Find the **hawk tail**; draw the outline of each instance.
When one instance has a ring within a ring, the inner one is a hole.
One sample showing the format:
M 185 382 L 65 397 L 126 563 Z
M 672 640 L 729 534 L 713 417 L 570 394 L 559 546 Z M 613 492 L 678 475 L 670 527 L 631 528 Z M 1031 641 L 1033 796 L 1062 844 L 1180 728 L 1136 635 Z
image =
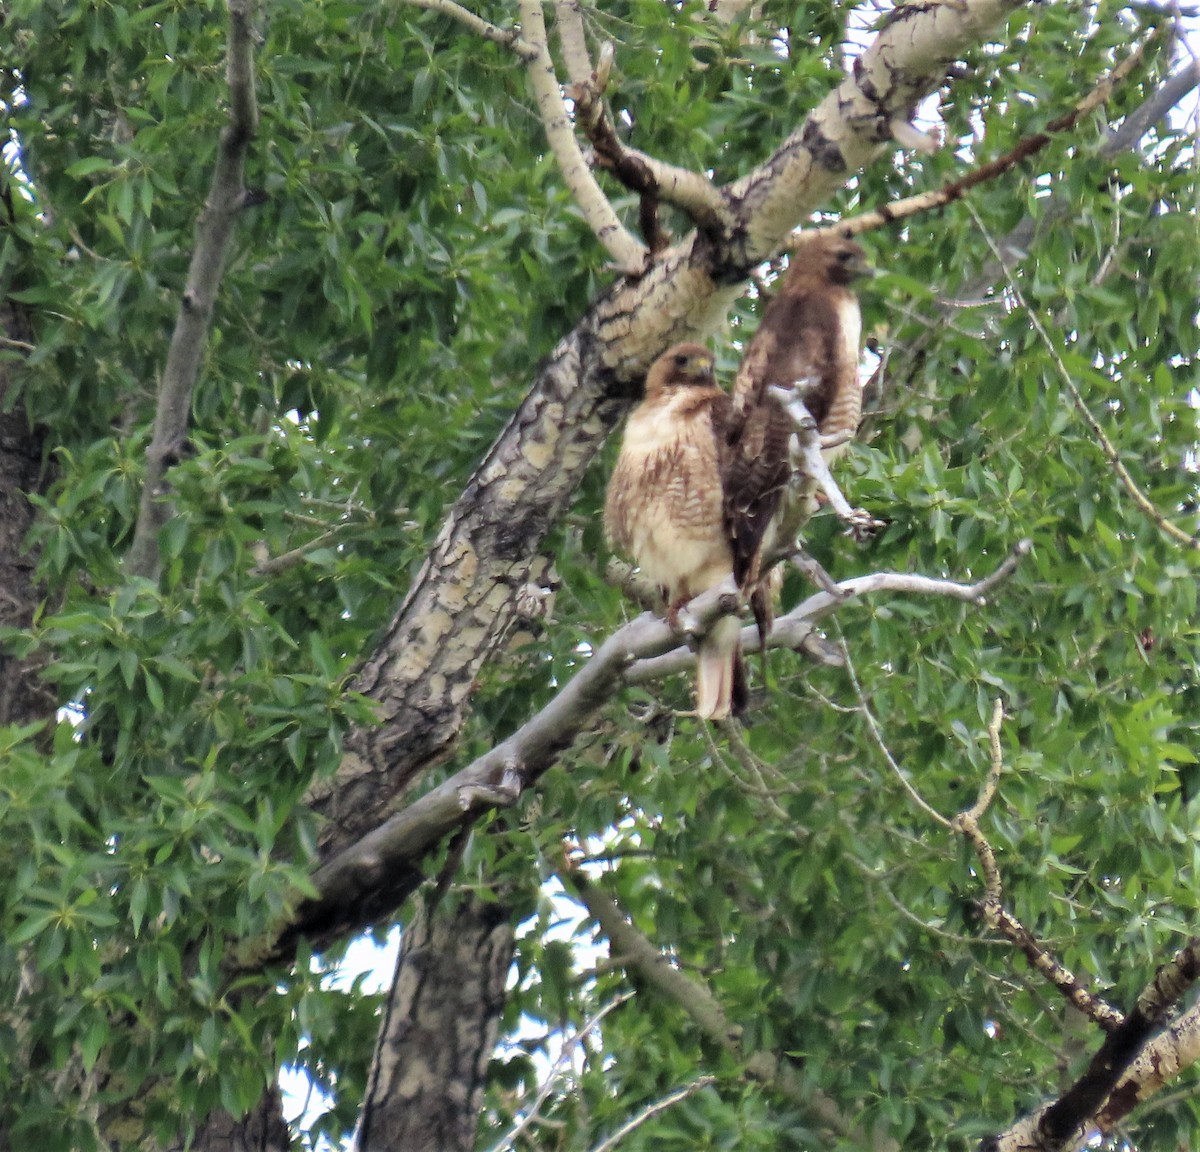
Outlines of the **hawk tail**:
M 701 718 L 714 720 L 725 719 L 731 714 L 742 714 L 747 704 L 746 678 L 740 643 L 741 625 L 736 616 L 725 616 L 718 620 L 701 641 L 697 655 L 696 712 Z

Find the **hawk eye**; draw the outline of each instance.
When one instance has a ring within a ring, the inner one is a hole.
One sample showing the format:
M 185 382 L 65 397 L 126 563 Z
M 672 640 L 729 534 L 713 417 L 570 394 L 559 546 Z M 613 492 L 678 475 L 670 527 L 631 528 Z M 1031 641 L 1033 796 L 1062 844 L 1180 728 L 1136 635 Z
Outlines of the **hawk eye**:
M 687 354 L 677 354 L 674 358 L 674 362 L 676 366 L 682 368 L 687 366 L 689 361 Z

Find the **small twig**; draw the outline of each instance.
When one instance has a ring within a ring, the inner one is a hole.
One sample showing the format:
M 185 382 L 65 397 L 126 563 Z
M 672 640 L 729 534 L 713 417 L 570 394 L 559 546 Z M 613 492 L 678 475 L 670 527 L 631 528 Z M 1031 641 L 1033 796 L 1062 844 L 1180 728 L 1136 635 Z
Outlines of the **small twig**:
M 0 336 L 0 347 L 9 348 L 27 352 L 32 352 L 36 350 L 36 345 L 25 341 L 4 336 Z
M 968 205 L 980 231 L 1004 273 L 1009 289 L 1049 354 L 1062 384 L 1071 397 L 1075 407 L 1086 424 L 1124 487 L 1139 509 L 1172 539 L 1190 548 L 1200 549 L 1200 537 L 1189 534 L 1170 521 L 1141 490 L 1120 458 L 1120 454 L 1088 407 L 1083 395 L 1071 377 L 1055 344 L 1038 315 L 1025 298 L 1018 285 L 1010 267 L 992 236 L 973 209 Z
M 910 923 L 938 939 L 974 947 L 982 944 L 998 947 L 1006 947 L 1008 942 L 997 939 L 983 939 L 952 932 L 924 920 L 905 905 L 888 886 L 883 877 L 869 865 L 849 854 L 846 858 L 860 873 L 867 881 L 875 886 L 897 913 Z
M 705 724 L 700 726 L 710 756 L 713 762 L 734 784 L 736 788 L 754 799 L 762 801 L 776 818 L 785 824 L 790 823 L 790 818 L 786 811 L 781 807 L 771 791 L 756 770 L 748 768 L 746 760 L 739 756 L 737 758 L 744 768 L 757 778 L 757 783 L 748 782 L 738 775 L 727 762 L 713 735 L 713 725 Z M 730 733 L 736 730 L 737 723 L 729 723 L 725 726 Z
M 785 1099 L 812 1116 L 832 1132 L 858 1143 L 866 1138 L 831 1099 L 801 1079 L 786 1060 L 765 1050 L 745 1051 L 742 1042 L 742 1028 L 731 1023 L 720 1003 L 707 986 L 673 966 L 652 942 L 628 920 L 615 901 L 575 869 L 564 873 L 564 877 L 609 941 L 613 952 L 620 955 L 625 969 L 632 971 L 647 985 L 681 1008 L 706 1037 L 743 1065 L 750 1078 L 770 1086 Z
M 705 1075 L 651 1103 L 624 1123 L 610 1136 L 594 1147 L 590 1152 L 610 1152 L 618 1143 L 648 1120 L 715 1082 L 715 1076 Z
M 540 1110 L 555 1087 L 561 1081 L 565 1070 L 575 1050 L 588 1034 L 596 1028 L 607 1015 L 633 998 L 634 993 L 629 991 L 621 994 L 605 1005 L 563 1042 L 558 1055 L 546 1076 L 533 1103 L 518 1123 L 492 1148 L 490 1152 L 505 1152 L 514 1146 L 517 1140 L 539 1117 Z
M 307 555 L 333 541 L 350 525 L 345 524 L 336 526 L 319 535 L 306 543 L 277 556 L 265 560 L 255 565 L 248 573 L 253 577 L 260 577 L 277 574 L 288 569 L 301 562 Z
M 870 735 L 891 770 L 916 806 L 936 823 L 948 829 L 952 826 L 951 821 L 938 812 L 923 798 L 895 759 L 887 746 L 879 727 L 871 711 L 853 665 L 847 645 L 843 637 L 841 647 L 847 672 L 859 703 L 859 710 L 867 725 Z

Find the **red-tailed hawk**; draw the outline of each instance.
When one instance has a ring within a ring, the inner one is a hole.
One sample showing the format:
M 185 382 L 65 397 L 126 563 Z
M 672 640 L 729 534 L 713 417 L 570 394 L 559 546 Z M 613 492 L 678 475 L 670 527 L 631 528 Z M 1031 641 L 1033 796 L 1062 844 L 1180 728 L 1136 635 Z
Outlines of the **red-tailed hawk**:
M 850 283 L 871 272 L 862 249 L 847 237 L 819 237 L 798 250 L 742 361 L 732 399 L 715 384 L 712 355 L 697 343 L 674 346 L 653 364 L 646 378 L 646 398 L 631 412 L 606 498 L 605 527 L 609 539 L 637 563 L 646 579 L 662 589 L 672 615 L 697 595 L 732 577 L 749 596 L 763 640 L 770 626 L 772 594 L 762 572 L 782 545 L 790 546 L 804 517 L 811 513 L 813 488 L 822 486 L 841 516 L 861 525 L 870 519 L 850 509 L 832 482 L 821 456 L 832 457 L 855 433 L 862 409 L 858 370 L 861 317 Z M 719 719 L 744 709 L 746 690 L 738 620 L 725 616 L 700 640 L 695 709 L 701 717 Z M 801 399 L 824 448 L 802 458 L 799 447 L 803 434 L 789 399 Z
M 791 549 L 798 529 L 814 508 L 813 488 L 824 487 L 827 476 L 810 476 L 795 452 L 796 419 L 781 400 L 781 393 L 794 393 L 815 421 L 826 465 L 842 452 L 854 434 L 861 417 L 861 386 L 858 376 L 862 316 L 852 283 L 873 273 L 862 248 L 846 235 L 821 235 L 796 248 L 782 284 L 770 302 L 744 356 L 736 378 L 728 437 L 725 516 L 733 537 L 735 578 L 743 591 L 752 591 L 752 604 L 763 638 L 770 622 L 770 594 L 759 585 L 761 569 L 780 549 Z M 829 493 L 840 515 L 850 511 L 842 499 Z
M 712 353 L 698 344 L 679 344 L 655 361 L 647 374 L 644 399 L 629 415 L 619 456 L 607 490 L 604 521 L 607 538 L 636 562 L 647 580 L 661 588 L 672 615 L 695 596 L 728 579 L 733 570 L 732 539 L 725 518 L 724 460 L 732 401 L 714 382 Z M 734 616 L 722 617 L 700 641 L 697 657 L 696 713 L 703 718 L 720 719 L 745 707 L 745 677 L 740 648 L 740 624 Z

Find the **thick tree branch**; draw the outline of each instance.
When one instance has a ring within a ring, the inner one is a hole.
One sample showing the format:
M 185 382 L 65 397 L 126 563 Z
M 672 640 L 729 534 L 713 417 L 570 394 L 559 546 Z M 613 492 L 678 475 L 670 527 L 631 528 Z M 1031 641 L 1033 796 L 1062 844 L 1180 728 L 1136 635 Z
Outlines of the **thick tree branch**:
M 1194 1004 L 1169 1026 L 1146 1043 L 1116 1085 L 1095 1118 L 1095 1123 L 1100 1132 L 1108 1134 L 1139 1105 L 1149 1099 L 1200 1059 L 1200 1004 Z
M 196 226 L 196 239 L 183 296 L 158 391 L 152 439 L 146 454 L 146 469 L 137 522 L 124 566 L 129 574 L 154 579 L 159 568 L 158 533 L 170 514 L 167 472 L 180 458 L 185 444 L 194 388 L 200 373 L 228 244 L 236 220 L 247 202 L 243 178 L 246 151 L 257 130 L 258 114 L 254 88 L 253 40 L 249 0 L 228 0 L 229 33 L 227 55 L 227 79 L 230 97 L 229 121 L 221 135 L 209 194 Z
M 375 652 L 363 668 L 354 687 L 378 702 L 383 724 L 353 733 L 339 773 L 314 791 L 313 806 L 324 819 L 322 856 L 329 861 L 397 808 L 399 795 L 418 774 L 448 757 L 467 710 L 476 675 L 517 619 L 519 591 L 549 579 L 549 560 L 540 553 L 545 535 L 564 510 L 594 455 L 655 357 L 673 342 L 705 334 L 723 318 L 749 268 L 776 252 L 790 230 L 856 169 L 876 154 L 890 136 L 879 127 L 943 81 L 948 61 L 976 42 L 990 27 L 1019 5 L 1018 0 L 964 0 L 960 3 L 905 5 L 853 72 L 769 161 L 729 190 L 735 224 L 727 230 L 692 235 L 666 251 L 639 280 L 619 280 L 601 296 L 540 367 L 531 391 L 485 457 L 445 522 L 434 548 Z
M 610 254 L 621 272 L 629 276 L 640 276 L 646 265 L 648 254 L 646 247 L 622 225 L 606 196 L 592 175 L 575 136 L 549 50 L 540 0 L 519 0 L 523 39 L 537 52 L 527 58 L 529 76 L 546 134 L 564 180 L 570 189 L 583 216 L 600 242 Z
M 1200 938 L 1193 938 L 1169 963 L 1160 968 L 1118 1027 L 1110 1031 L 1079 1079 L 1056 1100 L 1022 1120 L 1003 1133 L 982 1142 L 981 1152 L 1054 1152 L 1079 1145 L 1119 1085 L 1125 1086 L 1129 1094 L 1136 1094 L 1131 1073 L 1140 1056 L 1153 1045 L 1152 1034 L 1200 975 Z
M 749 215 L 743 250 L 755 262 L 773 255 L 798 218 L 785 189 L 801 186 L 812 192 L 820 188 L 822 197 L 895 141 L 894 123 L 909 121 L 919 103 L 941 79 L 965 43 L 973 42 L 986 29 L 1017 7 L 1010 3 L 937 3 L 908 3 L 894 8 L 876 39 L 855 63 L 853 70 L 761 168 L 729 187 L 730 199 Z

